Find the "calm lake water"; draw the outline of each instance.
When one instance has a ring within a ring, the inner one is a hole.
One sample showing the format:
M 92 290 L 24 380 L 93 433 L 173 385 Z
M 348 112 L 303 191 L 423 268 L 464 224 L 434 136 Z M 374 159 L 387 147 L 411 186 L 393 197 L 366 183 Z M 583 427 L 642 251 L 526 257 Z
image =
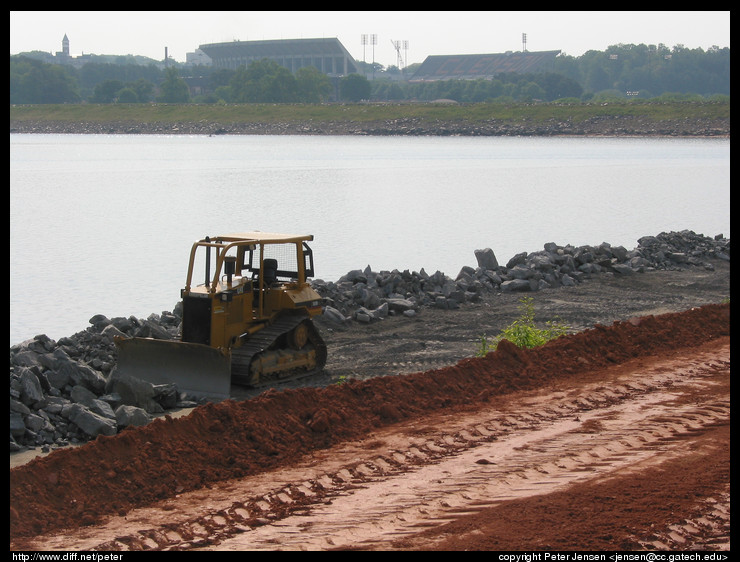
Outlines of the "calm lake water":
M 607 243 L 635 248 L 638 238 L 666 231 L 689 229 L 705 235 L 730 234 L 730 139 L 532 138 L 269 136 L 10 135 L 11 345 L 43 333 L 57 340 L 86 328 L 92 315 L 145 317 L 174 307 L 185 279 L 191 243 L 203 237 L 248 230 L 313 234 L 317 278 L 334 281 L 352 269 L 440 271 L 454 278 L 464 265 L 476 266 L 475 249 L 490 247 L 503 264 L 516 253 L 541 250 L 546 242 L 576 245 Z

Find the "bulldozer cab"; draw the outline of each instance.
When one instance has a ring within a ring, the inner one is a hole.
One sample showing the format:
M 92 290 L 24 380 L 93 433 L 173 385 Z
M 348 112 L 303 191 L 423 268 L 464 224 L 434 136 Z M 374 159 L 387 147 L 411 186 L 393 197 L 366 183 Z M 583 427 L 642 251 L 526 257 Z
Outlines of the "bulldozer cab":
M 302 283 L 314 275 L 313 266 L 313 254 L 307 242 L 313 240 L 313 235 L 272 234 L 257 232 L 249 232 L 211 238 L 207 237 L 195 243 L 192 248 L 185 292 L 190 291 L 193 285 L 193 277 L 199 251 L 204 250 L 204 264 L 205 277 L 203 285 L 211 292 L 217 292 L 223 279 L 221 275 L 229 282 L 233 281 L 233 276 L 240 277 L 247 275 L 256 280 L 262 273 L 268 284 L 274 283 L 278 277 Z M 210 270 L 212 263 L 216 266 L 211 277 Z
M 303 308 L 312 316 L 319 312 L 320 306 L 306 280 L 314 274 L 313 253 L 307 243 L 314 238 L 310 235 L 297 235 L 248 232 L 203 239 L 193 244 L 185 287 L 181 292 L 183 303 L 183 341 L 230 349 L 241 338 L 262 327 L 281 311 Z M 195 275 L 201 267 L 204 273 L 203 282 L 196 285 Z

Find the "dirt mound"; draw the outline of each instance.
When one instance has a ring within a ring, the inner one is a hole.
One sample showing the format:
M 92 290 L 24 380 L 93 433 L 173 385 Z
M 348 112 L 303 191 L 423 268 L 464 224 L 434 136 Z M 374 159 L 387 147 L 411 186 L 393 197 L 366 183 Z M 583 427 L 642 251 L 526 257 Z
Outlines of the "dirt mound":
M 175 419 L 168 416 L 144 427 L 127 430 L 115 437 L 101 437 L 81 448 L 61 450 L 10 471 L 10 539 L 97 523 L 110 514 L 124 514 L 133 508 L 222 481 L 290 464 L 310 451 L 366 435 L 377 428 L 434 411 L 470 408 L 472 404 L 509 392 L 536 387 L 561 377 L 678 347 L 693 347 L 730 333 L 730 304 L 704 306 L 679 313 L 637 318 L 563 337 L 535 350 L 522 350 L 506 342 L 485 358 L 466 359 L 451 367 L 403 376 L 388 376 L 324 387 L 267 392 L 255 398 L 239 402 L 232 400 L 200 407 L 186 417 Z

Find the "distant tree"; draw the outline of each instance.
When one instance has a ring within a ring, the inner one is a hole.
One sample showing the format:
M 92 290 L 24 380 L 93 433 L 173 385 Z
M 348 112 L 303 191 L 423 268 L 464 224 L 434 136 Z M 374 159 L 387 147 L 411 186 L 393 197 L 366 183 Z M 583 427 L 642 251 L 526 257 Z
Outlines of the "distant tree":
M 278 69 L 274 75 L 265 78 L 263 82 L 265 87 L 264 91 L 265 97 L 264 101 L 275 103 L 294 103 L 299 101 L 298 88 L 298 83 L 295 76 L 286 68 L 278 65 Z
M 466 89 L 465 95 L 466 101 L 473 102 L 482 102 L 491 97 L 490 93 L 491 87 L 490 81 L 480 79 L 471 81 Z
M 303 103 L 317 103 L 324 102 L 328 100 L 332 90 L 332 84 L 328 77 L 313 66 L 309 66 L 301 68 L 297 71 L 296 76 L 298 95 L 299 100 Z
M 214 90 L 220 87 L 224 86 L 228 86 L 230 81 L 236 72 L 235 70 L 229 69 L 215 69 L 208 75 L 209 79 L 210 87 Z
M 203 104 L 213 104 L 217 103 L 221 101 L 217 94 L 213 92 L 205 92 L 207 93 L 200 94 L 194 97 L 192 100 L 194 103 Z
M 227 101 L 234 103 L 247 103 L 253 95 L 251 91 L 252 87 L 249 82 L 249 77 L 247 73 L 247 67 L 243 65 L 238 67 L 235 73 L 231 78 L 229 82 L 229 98 Z
M 457 80 L 450 80 L 443 86 L 446 86 L 446 91 L 440 93 L 436 98 L 439 99 L 451 99 L 460 102 L 464 101 L 464 94 L 467 81 Z
M 139 103 L 144 103 L 153 100 L 155 87 L 151 81 L 143 78 L 140 78 L 133 83 L 126 84 L 136 92 Z
M 90 98 L 89 101 L 93 103 L 111 103 L 115 102 L 118 96 L 118 92 L 123 89 L 124 85 L 120 80 L 105 80 L 95 86 L 93 94 Z
M 160 94 L 156 101 L 164 103 L 187 103 L 190 97 L 188 87 L 185 81 L 179 75 L 177 68 L 171 67 L 166 70 L 164 80 L 160 86 Z
M 525 101 L 540 100 L 544 100 L 546 96 L 545 90 L 536 83 L 530 81 L 522 85 L 519 90 L 519 98 Z
M 292 103 L 299 100 L 297 80 L 289 70 L 268 59 L 252 62 L 248 67 L 239 67 L 229 83 L 231 90 L 232 101 L 236 103 Z
M 341 79 L 340 84 L 340 95 L 342 100 L 356 102 L 370 97 L 371 89 L 371 84 L 365 77 L 358 74 L 351 74 Z
M 372 92 L 371 96 L 373 100 L 382 100 L 386 101 L 401 100 L 405 99 L 406 92 L 402 86 L 397 81 L 383 80 L 376 80 L 371 83 L 372 88 Z
M 214 94 L 217 100 L 222 101 L 228 103 L 233 103 L 232 89 L 228 86 L 220 86 L 215 89 Z
M 71 69 L 57 65 L 48 64 L 40 61 L 24 57 L 10 57 L 10 103 L 42 104 L 47 103 L 76 103 L 80 101 L 79 88 L 75 77 Z
M 542 99 L 553 100 L 566 97 L 579 97 L 583 94 L 583 89 L 577 81 L 564 75 L 555 73 L 545 73 L 533 76 L 535 82 L 544 90 Z
M 138 96 L 136 92 L 133 88 L 129 87 L 125 87 L 118 91 L 116 102 L 119 103 L 137 103 L 140 101 Z
M 90 98 L 96 85 L 106 80 L 117 80 L 127 85 L 135 83 L 139 80 L 146 80 L 153 85 L 162 82 L 164 72 L 154 65 L 145 65 L 129 64 L 121 65 L 110 63 L 93 63 L 84 64 L 77 72 L 81 89 L 84 95 Z M 145 100 L 136 87 L 142 101 L 148 101 L 152 99 L 151 92 Z

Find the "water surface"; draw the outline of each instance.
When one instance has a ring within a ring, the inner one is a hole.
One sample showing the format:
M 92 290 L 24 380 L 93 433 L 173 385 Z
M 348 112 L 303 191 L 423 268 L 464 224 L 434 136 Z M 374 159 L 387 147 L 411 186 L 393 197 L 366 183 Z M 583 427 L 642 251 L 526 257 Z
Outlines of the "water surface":
M 44 332 L 54 340 L 86 328 L 92 315 L 143 317 L 173 308 L 183 287 L 191 243 L 202 237 L 248 230 L 312 233 L 317 277 L 332 281 L 357 268 L 441 271 L 454 278 L 464 265 L 476 265 L 474 249 L 491 247 L 502 264 L 518 252 L 541 250 L 546 242 L 576 245 L 608 243 L 633 249 L 641 236 L 686 229 L 710 236 L 721 233 L 729 237 L 730 139 L 548 138 L 277 136 L 51 135 L 10 134 L 11 344 Z

